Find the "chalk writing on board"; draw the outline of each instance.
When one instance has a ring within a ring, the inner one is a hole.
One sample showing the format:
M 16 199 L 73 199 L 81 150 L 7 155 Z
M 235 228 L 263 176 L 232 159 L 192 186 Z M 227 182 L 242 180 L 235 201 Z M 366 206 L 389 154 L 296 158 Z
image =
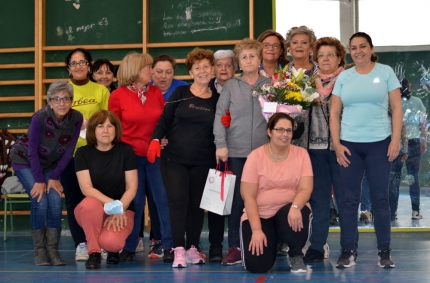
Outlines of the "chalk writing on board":
M 193 34 L 201 32 L 210 32 L 217 31 L 228 32 L 229 29 L 239 28 L 242 24 L 243 20 L 237 16 L 228 16 L 222 11 L 216 9 L 216 1 L 208 0 L 188 0 L 172 6 L 171 9 L 165 10 L 162 16 L 163 26 L 162 24 L 163 32 L 163 37 L 169 37 L 184 36 L 188 34 Z
M 71 42 L 81 33 L 86 33 L 86 32 L 94 29 L 97 27 L 108 26 L 109 22 L 107 18 L 103 16 L 103 18 L 99 20 L 94 23 L 80 25 L 73 27 L 74 26 L 69 26 L 64 29 L 60 26 L 57 26 L 56 31 L 56 35 L 60 37 L 64 35 L 64 32 L 67 36 L 67 41 Z M 97 38 L 99 38 L 103 35 L 98 30 L 95 34 Z

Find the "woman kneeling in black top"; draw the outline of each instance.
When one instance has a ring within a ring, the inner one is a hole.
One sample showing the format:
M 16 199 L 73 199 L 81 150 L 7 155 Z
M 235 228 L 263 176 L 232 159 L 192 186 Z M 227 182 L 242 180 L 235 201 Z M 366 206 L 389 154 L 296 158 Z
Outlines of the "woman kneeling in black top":
M 101 248 L 105 249 L 108 253 L 107 264 L 115 264 L 119 263 L 119 251 L 124 247 L 126 239 L 132 231 L 134 222 L 134 208 L 132 202 L 137 190 L 137 168 L 136 157 L 131 146 L 125 143 L 120 142 L 122 131 L 121 123 L 115 114 L 106 110 L 99 110 L 88 120 L 87 131 L 87 145 L 78 149 L 75 156 L 75 168 L 80 187 L 85 198 L 74 210 L 76 220 L 85 232 L 88 247 L 89 257 L 85 265 L 88 269 L 100 268 Z

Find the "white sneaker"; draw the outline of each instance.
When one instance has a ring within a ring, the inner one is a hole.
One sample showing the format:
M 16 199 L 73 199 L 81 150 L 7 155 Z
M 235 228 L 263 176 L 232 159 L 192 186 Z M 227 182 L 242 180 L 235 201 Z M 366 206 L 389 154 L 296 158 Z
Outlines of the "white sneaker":
M 106 250 L 102 249 L 101 250 L 101 258 L 104 260 L 106 260 L 108 255 L 108 252 Z
M 413 211 L 412 214 L 412 219 L 417 220 L 423 219 L 423 216 L 417 211 Z
M 328 259 L 329 257 L 330 251 L 328 243 L 327 243 L 323 246 L 324 252 L 324 259 Z
M 140 252 L 144 252 L 144 249 L 143 242 L 142 238 L 139 238 L 139 241 L 135 251 L 136 253 Z
M 87 244 L 84 242 L 79 244 L 76 249 L 75 258 L 76 261 L 85 261 L 89 259 Z

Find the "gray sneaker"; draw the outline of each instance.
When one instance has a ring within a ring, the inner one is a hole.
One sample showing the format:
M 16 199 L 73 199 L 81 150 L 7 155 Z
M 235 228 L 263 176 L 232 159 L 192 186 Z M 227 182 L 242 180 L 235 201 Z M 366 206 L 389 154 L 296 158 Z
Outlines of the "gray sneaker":
M 299 255 L 294 256 L 289 258 L 289 263 L 291 268 L 290 272 L 296 273 L 300 273 L 307 272 L 306 267 L 303 261 L 303 256 Z

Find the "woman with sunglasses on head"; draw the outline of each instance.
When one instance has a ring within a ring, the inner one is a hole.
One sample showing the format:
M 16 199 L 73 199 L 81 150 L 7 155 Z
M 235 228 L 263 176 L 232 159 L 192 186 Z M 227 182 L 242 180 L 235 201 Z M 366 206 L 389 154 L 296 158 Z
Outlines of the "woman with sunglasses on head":
M 357 212 L 360 201 L 362 179 L 365 172 L 369 185 L 377 242 L 379 260 L 378 265 L 383 268 L 391 268 L 395 267 L 390 255 L 390 232 L 391 227 L 389 199 L 388 192 L 392 162 L 399 155 L 402 123 L 403 118 L 400 89 L 400 83 L 391 67 L 376 62 L 378 58 L 374 53 L 374 49 L 371 37 L 363 32 L 357 32 L 351 36 L 349 41 L 351 57 L 356 66 L 342 72 L 338 77 L 333 90 L 332 103 L 330 111 L 330 130 L 337 160 L 340 165 L 340 173 L 342 188 L 342 197 L 343 201 L 340 216 L 341 238 L 341 255 L 337 263 L 337 267 L 345 268 L 355 266 L 357 258 L 358 236 L 357 228 L 358 224 Z
M 47 94 L 48 105 L 35 113 L 32 117 L 28 132 L 19 139 L 11 150 L 10 157 L 13 169 L 18 178 L 23 185 L 31 200 L 31 232 L 34 244 L 34 263 L 39 266 L 52 265 L 66 265 L 58 251 L 58 246 L 61 234 L 62 200 L 63 187 L 65 187 L 65 181 L 59 178 L 62 172 L 72 158 L 75 147 L 83 121 L 82 114 L 70 108 L 74 99 L 73 88 L 66 81 L 56 81 L 50 85 Z
M 92 64 L 92 58 L 90 53 L 86 49 L 78 48 L 70 52 L 67 56 L 65 62 L 68 73 L 71 79 L 70 83 L 74 91 L 74 100 L 72 104 L 72 108 L 80 112 L 84 116 L 84 121 L 78 141 L 75 150 L 82 146 L 86 145 L 85 133 L 86 121 L 96 112 L 100 110 L 107 110 L 108 106 L 109 92 L 106 87 L 97 83 L 90 81 L 89 77 Z M 69 227 L 75 244 L 76 249 L 75 260 L 80 261 L 85 261 L 89 258 L 85 234 L 83 230 L 77 222 L 74 215 L 74 211 L 77 205 L 82 201 L 84 197 L 79 186 L 74 167 L 74 159 L 72 158 L 67 166 L 62 173 L 61 178 L 64 188 L 65 199 L 67 210 L 67 215 Z

